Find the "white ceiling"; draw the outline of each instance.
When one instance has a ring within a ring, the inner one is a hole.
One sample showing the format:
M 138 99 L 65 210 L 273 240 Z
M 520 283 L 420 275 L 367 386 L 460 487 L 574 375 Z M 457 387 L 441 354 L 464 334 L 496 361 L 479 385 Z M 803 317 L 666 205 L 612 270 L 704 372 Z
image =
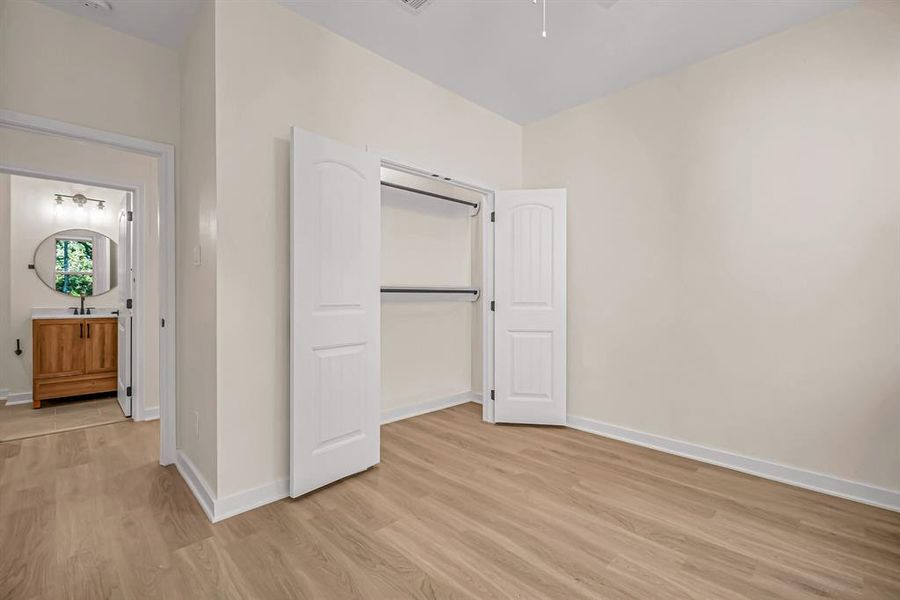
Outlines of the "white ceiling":
M 527 123 L 663 73 L 855 4 L 860 0 L 618 0 L 548 0 L 548 38 L 540 37 L 541 1 L 534 5 L 530 0 L 432 0 L 416 15 L 394 0 L 279 0 L 282 4 L 382 56 L 481 105 L 518 123 Z M 201 0 L 109 0 L 114 10 L 106 12 L 82 6 L 80 0 L 40 0 L 46 4 L 156 43 L 178 49 L 189 31 Z
M 192 27 L 194 18 L 203 0 L 107 0 L 113 10 L 106 11 L 84 6 L 83 0 L 37 0 L 44 4 L 74 15 L 86 18 L 124 33 L 173 49 L 178 49 L 186 38 Z
M 433 0 L 417 14 L 412 14 L 395 0 L 282 0 L 282 3 L 331 30 L 424 77 L 518 123 L 531 122 L 627 86 L 857 3 L 853 0 L 622 0 L 605 9 L 609 2 L 594 0 L 548 0 L 548 38 L 541 38 L 541 0 L 535 5 L 529 0 Z

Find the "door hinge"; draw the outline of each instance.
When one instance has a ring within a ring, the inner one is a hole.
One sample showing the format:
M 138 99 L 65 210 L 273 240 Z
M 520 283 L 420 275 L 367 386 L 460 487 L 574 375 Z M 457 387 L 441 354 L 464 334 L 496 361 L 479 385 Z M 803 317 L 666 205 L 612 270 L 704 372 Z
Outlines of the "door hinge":
M 128 212 L 127 210 L 127 220 L 130 222 L 134 220 L 133 216 L 133 211 L 129 210 Z
M 132 309 L 133 307 L 133 300 L 131 299 L 127 299 L 126 302 L 126 308 L 128 309 Z
M 161 318 L 161 327 L 165 328 L 165 319 L 163 318 Z
M 495 222 L 495 211 L 492 211 L 490 215 L 490 220 L 491 222 Z
M 492 389 L 490 392 L 490 398 L 491 400 L 495 400 L 495 390 Z
M 495 301 L 493 300 L 491 301 L 490 302 L 490 309 L 491 311 L 495 311 Z
M 131 397 L 132 395 L 132 386 L 128 385 L 126 389 L 126 396 Z

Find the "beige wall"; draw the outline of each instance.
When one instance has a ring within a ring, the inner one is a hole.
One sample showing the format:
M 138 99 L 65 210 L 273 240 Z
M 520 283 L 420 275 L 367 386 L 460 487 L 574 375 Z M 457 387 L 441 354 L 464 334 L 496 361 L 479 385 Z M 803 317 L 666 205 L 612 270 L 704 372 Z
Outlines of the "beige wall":
M 0 3 L 0 107 L 96 128 L 174 144 L 178 138 L 178 58 L 175 52 L 29 0 L 6 0 Z
M 207 3 L 201 10 L 194 29 L 182 50 L 181 63 L 181 142 L 178 155 L 178 200 L 176 204 L 176 220 L 177 234 L 176 255 L 178 328 L 177 333 L 177 447 L 198 469 L 213 491 L 217 483 L 216 458 L 217 423 L 216 372 L 216 193 L 215 12 L 213 3 Z M 195 249 L 199 249 L 200 264 L 195 264 Z M 225 322 L 240 320 L 239 314 Z
M 146 291 L 146 305 L 138 309 L 142 319 L 145 333 L 144 341 L 145 379 L 142 384 L 143 403 L 144 409 L 153 409 L 159 406 L 159 298 L 157 293 L 159 282 L 159 241 L 157 221 L 154 217 L 157 213 L 159 201 L 157 187 L 158 177 L 155 160 L 147 156 L 126 152 L 102 145 L 0 127 L 0 163 L 15 165 L 22 168 L 37 170 L 73 180 L 88 180 L 118 185 L 139 187 L 142 192 L 143 214 L 148 216 L 136 223 L 143 240 L 144 269 L 139 282 Z
M 118 237 L 118 215 L 123 206 L 124 192 L 62 182 L 14 176 L 10 180 L 9 204 L 10 208 L 9 228 L 2 232 L 10 241 L 10 265 L 8 287 L 10 299 L 9 307 L 9 334 L 2 341 L 4 350 L 15 348 L 15 339 L 21 339 L 23 355 L 10 354 L 9 367 L 0 381 L 0 388 L 8 388 L 11 394 L 32 392 L 32 356 L 31 313 L 33 308 L 64 308 L 79 304 L 79 300 L 50 289 L 38 277 L 35 271 L 26 267 L 35 261 L 35 251 L 44 239 L 61 230 L 76 229 L 96 231 L 116 241 Z M 78 210 L 70 202 L 57 209 L 52 196 L 57 193 L 66 194 L 83 193 L 87 196 L 106 200 L 107 208 L 100 212 L 92 205 Z M 115 309 L 118 297 L 114 288 L 108 293 L 85 299 L 87 306 Z M 152 404 L 159 405 L 155 398 Z
M 571 414 L 895 490 L 900 489 L 900 317 L 900 177 L 900 21 L 878 10 L 865 6 L 830 16 L 525 127 L 524 139 L 525 186 L 569 188 L 569 409 Z
M 521 128 L 319 27 L 276 3 L 222 2 L 216 7 L 217 117 L 217 220 L 219 241 L 217 269 L 218 355 L 219 495 L 233 493 L 288 477 L 288 195 L 289 127 L 294 124 L 358 147 L 368 145 L 458 177 L 511 188 L 521 184 Z

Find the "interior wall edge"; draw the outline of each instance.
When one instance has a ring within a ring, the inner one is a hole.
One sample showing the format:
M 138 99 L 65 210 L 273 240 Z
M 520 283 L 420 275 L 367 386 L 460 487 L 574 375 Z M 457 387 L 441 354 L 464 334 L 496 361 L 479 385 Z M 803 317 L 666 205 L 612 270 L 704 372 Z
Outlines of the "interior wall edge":
M 214 523 L 215 507 L 215 495 L 200 471 L 185 453 L 178 449 L 176 453 L 176 468 L 209 520 Z
M 641 431 L 631 429 L 580 416 L 569 414 L 567 418 L 567 426 L 578 430 L 733 470 L 793 486 L 897 512 L 900 512 L 900 492 L 772 462 Z
M 254 488 L 237 492 L 219 499 L 201 472 L 185 453 L 179 450 L 176 457 L 176 468 L 210 522 L 215 523 L 276 501 L 288 497 L 289 487 L 289 480 L 285 478 L 273 481 Z
M 155 407 L 144 407 L 140 414 L 136 416 L 133 420 L 138 421 L 149 421 L 158 420 L 160 417 L 159 410 L 159 406 Z
M 218 522 L 226 519 L 288 497 L 290 488 L 288 478 L 281 478 L 256 487 L 234 493 L 214 501 L 214 513 L 213 522 Z

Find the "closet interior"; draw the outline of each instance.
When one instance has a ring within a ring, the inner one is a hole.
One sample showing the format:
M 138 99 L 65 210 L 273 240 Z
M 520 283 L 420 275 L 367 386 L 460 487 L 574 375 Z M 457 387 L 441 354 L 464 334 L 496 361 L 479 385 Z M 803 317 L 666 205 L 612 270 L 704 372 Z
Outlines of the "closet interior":
M 486 215 L 484 194 L 449 182 L 437 176 L 429 177 L 381 167 L 381 268 L 382 422 L 388 422 L 437 408 L 469 401 L 481 402 L 483 348 L 482 339 L 482 220 Z

